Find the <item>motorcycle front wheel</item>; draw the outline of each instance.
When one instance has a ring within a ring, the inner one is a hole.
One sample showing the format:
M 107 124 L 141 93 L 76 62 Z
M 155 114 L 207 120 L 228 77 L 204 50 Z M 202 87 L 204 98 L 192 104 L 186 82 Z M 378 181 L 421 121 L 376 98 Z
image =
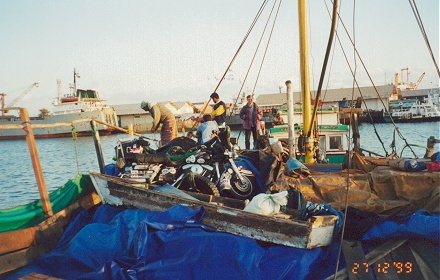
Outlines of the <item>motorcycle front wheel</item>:
M 243 199 L 251 199 L 255 194 L 255 190 L 256 182 L 254 177 L 242 175 L 243 179 L 243 183 L 235 176 L 234 175 L 231 179 L 231 194 L 234 198 Z
M 199 174 L 195 174 L 193 175 L 194 183 L 194 187 L 190 186 L 192 185 L 189 178 L 186 178 L 182 184 L 180 188 L 186 190 L 194 191 L 199 192 L 205 194 L 212 195 L 220 198 L 220 194 L 218 189 L 214 183 L 207 178 Z

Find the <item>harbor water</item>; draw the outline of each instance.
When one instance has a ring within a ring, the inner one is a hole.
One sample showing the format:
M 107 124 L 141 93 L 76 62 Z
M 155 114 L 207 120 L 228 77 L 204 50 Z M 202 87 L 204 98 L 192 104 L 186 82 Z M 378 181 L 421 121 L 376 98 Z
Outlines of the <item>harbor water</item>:
M 46 139 L 37 139 L 36 142 L 46 185 L 49 192 L 58 188 L 78 174 L 88 174 L 89 170 L 99 171 L 99 167 L 94 144 L 93 137 L 81 137 L 74 141 L 70 138 Z M 0 152 L 2 159 L 0 166 L 0 194 L 2 198 L 0 202 L 0 210 L 28 203 L 40 199 L 26 140 L 10 140 L 8 141 L 0 141 Z M 376 135 L 379 135 L 387 152 L 391 153 L 390 146 L 393 140 L 394 125 L 389 124 L 361 124 L 359 128 L 361 137 L 361 147 L 384 156 L 385 152 Z M 406 124 L 398 124 L 399 133 L 406 139 L 408 144 L 414 144 L 425 147 L 429 135 L 440 140 L 440 122 L 432 122 L 430 123 Z M 129 135 L 118 134 L 100 137 L 105 164 L 114 163 L 113 159 L 118 139 L 126 139 Z M 232 130 L 231 137 L 237 137 L 240 148 L 244 146 L 244 133 Z M 396 132 L 395 137 L 396 151 L 399 155 L 405 143 Z M 423 157 L 425 149 L 421 147 L 411 146 L 418 157 Z M 414 158 L 409 148 L 405 148 L 403 157 Z M 161 137 L 157 133 L 144 135 L 157 140 Z M 151 148 L 157 148 L 156 142 L 152 142 Z M 439 151 L 438 143 L 434 150 Z

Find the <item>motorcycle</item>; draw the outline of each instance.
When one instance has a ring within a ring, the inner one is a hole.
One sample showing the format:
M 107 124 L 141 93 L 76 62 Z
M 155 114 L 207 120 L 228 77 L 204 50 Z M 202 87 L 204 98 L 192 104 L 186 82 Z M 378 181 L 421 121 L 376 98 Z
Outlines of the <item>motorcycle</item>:
M 219 192 L 215 184 L 201 174 L 196 170 L 200 170 L 194 163 L 200 164 L 204 159 L 202 158 L 210 155 L 205 150 L 192 139 L 185 137 L 180 137 L 173 140 L 166 145 L 156 150 L 149 148 L 149 141 L 141 142 L 137 139 L 131 139 L 127 141 L 119 141 L 116 148 L 117 166 L 119 169 L 118 176 L 138 182 L 158 185 L 168 183 L 179 189 L 203 193 L 216 196 L 220 196 Z M 207 164 L 203 164 L 203 168 L 207 170 L 213 168 Z
M 251 199 L 256 195 L 260 193 L 264 193 L 268 191 L 271 184 L 275 181 L 275 177 L 272 173 L 278 169 L 279 162 L 277 160 L 275 155 L 263 151 L 256 150 L 252 151 L 245 151 L 235 158 L 232 152 L 228 152 L 227 157 L 228 161 L 222 174 L 220 179 L 219 188 L 221 195 L 227 196 L 244 200 Z

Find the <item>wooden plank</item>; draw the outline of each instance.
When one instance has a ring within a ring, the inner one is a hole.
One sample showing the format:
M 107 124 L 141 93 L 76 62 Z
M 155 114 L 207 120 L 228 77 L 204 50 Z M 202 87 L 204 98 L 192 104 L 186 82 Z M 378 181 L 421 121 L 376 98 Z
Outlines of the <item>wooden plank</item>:
M 38 257 L 51 251 L 57 244 L 58 240 L 53 240 L 46 243 L 34 246 L 24 249 L 12 252 L 6 255 L 0 256 L 0 275 L 4 273 L 12 271 L 21 267 L 25 266 Z
M 393 265 L 393 260 L 391 256 L 387 255 L 374 264 L 371 268 L 372 269 L 377 280 L 397 280 L 400 278 L 399 277 L 394 266 Z
M 367 264 L 370 266 L 394 250 L 402 245 L 407 242 L 407 238 L 402 240 L 390 240 L 379 246 L 377 248 L 370 252 L 365 255 L 366 261 L 367 259 Z M 326 280 L 336 279 L 340 280 L 349 278 L 348 277 L 348 273 L 347 268 L 340 269 L 337 273 L 326 278 Z
M 349 280 L 371 280 L 372 278 L 370 274 L 370 270 L 366 260 L 364 251 L 362 247 L 362 243 L 360 241 L 342 240 L 342 249 L 346 263 L 348 275 Z
M 0 233 L 0 274 L 8 272 L 26 265 L 34 259 L 48 252 L 54 248 L 64 231 L 64 227 L 69 223 L 72 216 L 80 206 L 86 210 L 101 202 L 100 197 L 94 192 L 80 199 L 41 223 L 37 226 L 33 227 L 9 232 Z
M 420 268 L 423 275 L 424 275 L 424 279 L 440 279 L 440 264 L 439 266 L 440 258 L 440 253 L 438 249 L 438 245 L 436 245 L 426 240 L 412 240 L 408 243 L 410 244 L 410 248 Z
M 58 278 L 50 276 L 37 273 L 34 272 L 26 276 L 17 279 L 22 280 L 61 280 L 61 278 Z
M 94 192 L 80 199 L 39 224 L 39 225 L 33 227 L 7 232 L 0 233 L 0 256 L 8 253 L 44 243 L 53 238 L 59 239 L 63 232 L 63 228 L 70 220 L 75 211 L 81 206 L 82 208 L 87 209 L 91 208 L 91 207 L 100 203 L 100 197 Z
M 417 262 L 408 245 L 408 243 L 404 244 L 404 245 L 397 248 L 390 253 L 390 255 L 392 262 L 390 265 L 394 266 L 395 270 L 399 277 L 399 279 L 424 279 L 424 278 L 418 265 Z M 376 269 L 376 272 L 379 273 L 379 269 Z
M 53 212 L 46 186 L 39 157 L 35 139 L 27 109 L 25 108 L 20 108 L 20 116 L 25 133 L 31 160 L 38 188 L 43 211 L 47 218 L 53 215 Z

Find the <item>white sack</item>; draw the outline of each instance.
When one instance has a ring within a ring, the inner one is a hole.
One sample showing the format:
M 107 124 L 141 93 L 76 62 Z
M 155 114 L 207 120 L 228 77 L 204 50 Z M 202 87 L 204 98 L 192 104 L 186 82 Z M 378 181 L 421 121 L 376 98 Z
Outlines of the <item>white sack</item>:
M 272 194 L 264 194 L 264 193 L 256 195 L 251 201 L 244 209 L 244 211 L 270 216 L 277 214 L 280 210 L 280 207 L 286 205 L 287 201 L 288 191 L 283 191 L 278 193 Z

